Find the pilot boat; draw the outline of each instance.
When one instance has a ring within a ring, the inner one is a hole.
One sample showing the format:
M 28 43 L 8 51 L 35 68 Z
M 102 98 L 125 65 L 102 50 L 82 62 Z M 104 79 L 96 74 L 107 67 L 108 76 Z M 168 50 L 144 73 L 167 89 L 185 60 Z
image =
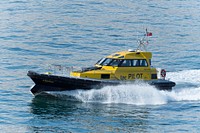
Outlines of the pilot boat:
M 152 35 L 152 33 L 146 31 L 144 38 L 139 41 L 139 47 L 135 50 L 131 50 L 131 49 L 124 51 L 114 53 L 99 60 L 94 66 L 71 72 L 69 76 L 62 76 L 50 73 L 46 73 L 42 74 L 32 71 L 28 71 L 27 75 L 32 79 L 35 84 L 31 89 L 31 91 L 34 95 L 38 94 L 42 92 L 57 91 L 64 91 L 80 89 L 85 90 L 95 89 L 99 89 L 105 86 L 115 86 L 123 84 L 132 84 L 139 83 L 136 81 L 141 81 L 153 86 L 160 90 L 164 90 L 171 91 L 174 86 L 176 85 L 175 82 L 171 81 L 165 79 L 166 75 L 165 69 L 159 69 L 152 67 L 151 62 L 152 57 L 152 53 L 141 49 L 146 49 L 146 45 L 148 42 L 148 36 Z

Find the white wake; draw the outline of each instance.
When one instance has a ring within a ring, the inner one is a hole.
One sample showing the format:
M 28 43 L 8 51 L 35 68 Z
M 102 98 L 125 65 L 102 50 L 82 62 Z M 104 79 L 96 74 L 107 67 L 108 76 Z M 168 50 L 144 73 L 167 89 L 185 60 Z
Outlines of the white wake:
M 200 70 L 184 70 L 186 71 L 174 72 L 169 72 L 167 76 L 171 80 L 175 82 L 176 82 L 177 86 L 171 92 L 158 90 L 152 86 L 149 85 L 144 83 L 133 84 L 131 85 L 107 86 L 99 90 L 94 89 L 85 91 L 83 90 L 79 90 L 60 92 L 50 92 L 51 95 L 58 96 L 68 96 L 73 97 L 77 100 L 83 102 L 89 102 L 110 103 L 121 103 L 125 104 L 144 105 L 152 105 L 167 104 L 168 102 L 175 101 L 189 101 L 200 100 Z

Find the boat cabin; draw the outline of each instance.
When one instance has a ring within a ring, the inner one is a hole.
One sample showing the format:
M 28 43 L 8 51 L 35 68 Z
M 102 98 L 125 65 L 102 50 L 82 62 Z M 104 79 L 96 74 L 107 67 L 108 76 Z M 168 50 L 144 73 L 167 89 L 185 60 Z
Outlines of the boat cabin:
M 139 50 L 127 50 L 129 51 L 124 51 L 115 53 L 99 60 L 93 67 L 86 68 L 82 70 L 78 71 L 72 71 L 70 75 L 75 77 L 84 78 L 100 79 L 109 80 L 138 80 L 136 79 L 143 80 L 148 80 L 157 79 L 157 72 L 156 68 L 151 68 L 151 62 L 152 54 L 153 53 Z

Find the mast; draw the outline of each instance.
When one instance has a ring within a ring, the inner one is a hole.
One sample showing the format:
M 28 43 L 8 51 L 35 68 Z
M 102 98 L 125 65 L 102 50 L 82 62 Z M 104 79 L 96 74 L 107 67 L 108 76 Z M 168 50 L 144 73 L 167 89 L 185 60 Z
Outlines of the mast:
M 146 48 L 149 43 L 149 36 L 152 36 L 152 32 L 148 32 L 147 27 L 143 38 L 139 40 L 138 41 L 139 44 L 137 50 L 141 50 L 144 49 L 142 50 L 147 51 L 147 49 Z

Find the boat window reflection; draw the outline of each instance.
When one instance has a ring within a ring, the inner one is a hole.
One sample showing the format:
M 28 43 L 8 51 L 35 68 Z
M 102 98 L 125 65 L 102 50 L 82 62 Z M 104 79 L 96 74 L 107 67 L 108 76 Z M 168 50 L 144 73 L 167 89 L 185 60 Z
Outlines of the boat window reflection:
M 120 64 L 122 60 L 117 59 L 113 59 L 108 65 L 109 66 L 119 66 L 119 64 Z
M 109 58 L 105 58 L 100 64 L 100 65 L 105 66 L 106 66 L 113 60 Z
M 132 60 L 123 60 L 122 64 L 120 65 L 123 67 L 129 67 L 134 66 L 132 64 Z
M 148 65 L 146 60 L 144 59 L 137 59 L 131 60 L 133 59 L 129 59 L 127 60 L 123 60 L 123 61 L 120 65 L 120 67 L 147 67 Z
M 95 64 L 103 66 L 112 66 L 127 67 L 148 67 L 148 64 L 146 60 L 144 59 L 114 59 L 108 58 L 104 58 L 100 60 Z
M 105 59 L 106 58 L 102 58 L 95 63 L 98 65 L 100 65 Z

